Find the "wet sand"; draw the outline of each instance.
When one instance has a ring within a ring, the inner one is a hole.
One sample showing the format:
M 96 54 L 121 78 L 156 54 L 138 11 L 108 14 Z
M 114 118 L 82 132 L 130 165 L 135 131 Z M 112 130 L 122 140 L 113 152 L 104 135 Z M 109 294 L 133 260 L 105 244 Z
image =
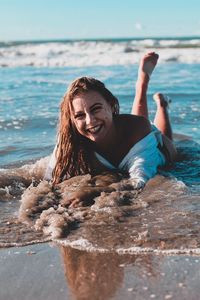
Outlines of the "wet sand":
M 68 247 L 63 247 L 52 244 L 45 243 L 16 248 L 17 247 L 0 249 L 0 261 L 1 265 L 0 272 L 0 299 L 4 300 L 39 299 L 51 300 L 72 299 L 82 300 L 131 299 L 141 300 L 150 299 L 166 299 L 195 300 L 199 299 L 200 287 L 200 256 L 182 255 L 175 255 L 169 256 L 150 254 L 143 254 L 131 255 L 127 254 L 121 255 L 111 252 L 107 253 L 89 252 L 79 250 Z
M 58 248 L 53 248 L 46 244 L 38 244 L 22 247 L 17 247 L 0 249 L 0 261 L 1 265 L 0 272 L 0 300 L 20 300 L 24 299 L 28 300 L 43 300 L 54 299 L 59 300 L 66 299 L 70 299 L 69 289 L 67 288 L 63 269 Z

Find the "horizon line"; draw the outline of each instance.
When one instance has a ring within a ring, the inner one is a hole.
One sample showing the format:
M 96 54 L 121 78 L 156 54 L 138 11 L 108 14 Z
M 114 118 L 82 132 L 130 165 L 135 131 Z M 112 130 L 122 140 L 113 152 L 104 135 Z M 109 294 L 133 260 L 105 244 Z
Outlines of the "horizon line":
M 184 36 L 180 35 L 174 36 L 167 35 L 165 36 L 149 36 L 133 37 L 135 36 L 129 37 L 101 37 L 93 38 L 95 37 L 85 38 L 61 38 L 39 39 L 34 38 L 32 39 L 21 39 L 11 40 L 13 39 L 7 40 L 0 40 L 0 43 L 16 43 L 35 42 L 44 42 L 42 43 L 51 42 L 56 42 L 61 41 L 59 42 L 87 41 L 108 41 L 112 40 L 116 41 L 134 40 L 153 39 L 196 39 L 200 39 L 200 35 L 188 35 Z

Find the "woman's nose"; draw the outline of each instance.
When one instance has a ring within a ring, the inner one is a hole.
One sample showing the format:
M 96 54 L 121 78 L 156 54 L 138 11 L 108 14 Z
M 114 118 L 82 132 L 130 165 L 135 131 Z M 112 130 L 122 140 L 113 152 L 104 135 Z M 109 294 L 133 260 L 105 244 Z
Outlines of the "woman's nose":
M 94 119 L 94 117 L 91 113 L 87 113 L 86 115 L 85 122 L 86 120 L 86 125 L 87 125 L 91 124 Z

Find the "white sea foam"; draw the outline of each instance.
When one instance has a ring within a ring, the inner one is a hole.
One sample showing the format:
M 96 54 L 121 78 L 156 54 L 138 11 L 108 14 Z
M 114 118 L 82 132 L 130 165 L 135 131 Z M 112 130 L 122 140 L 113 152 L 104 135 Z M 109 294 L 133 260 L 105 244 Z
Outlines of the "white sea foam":
M 93 244 L 86 239 L 82 238 L 73 241 L 71 241 L 67 239 L 56 239 L 53 241 L 60 245 L 65 246 L 69 246 L 76 249 L 89 252 L 95 252 L 102 253 L 115 252 L 119 254 L 119 255 L 128 254 L 147 254 L 151 253 L 161 255 L 159 254 L 166 255 L 200 255 L 200 248 L 192 248 L 170 249 L 161 249 L 150 247 L 139 247 L 135 246 L 127 248 L 116 248 L 118 247 L 111 249 L 102 247 L 98 247 Z
M 138 63 L 142 53 L 149 51 L 157 51 L 160 55 L 160 63 L 176 61 L 182 63 L 200 63 L 200 53 L 199 49 L 200 45 L 200 39 L 182 40 L 169 40 L 146 39 L 142 40 L 112 41 L 92 41 L 56 42 L 43 43 L 37 44 L 33 43 L 29 43 L 10 46 L 0 47 L 0 66 L 5 67 L 28 66 L 46 67 L 47 66 L 76 66 L 80 67 L 98 65 L 126 65 Z
M 120 248 L 116 249 L 116 252 L 119 254 L 148 254 L 148 253 L 168 255 L 182 255 L 180 254 L 188 255 L 192 255 L 190 254 L 196 255 L 200 255 L 200 248 L 192 248 L 186 249 L 188 248 L 176 249 L 161 249 L 149 247 L 143 247 L 145 248 L 139 247 L 129 247 L 131 248 L 123 249 L 125 248 Z

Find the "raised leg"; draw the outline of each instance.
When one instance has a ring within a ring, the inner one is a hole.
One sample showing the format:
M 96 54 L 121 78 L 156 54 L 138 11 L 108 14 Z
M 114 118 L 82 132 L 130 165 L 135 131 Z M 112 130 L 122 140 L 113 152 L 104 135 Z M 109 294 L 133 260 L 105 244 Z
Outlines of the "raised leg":
M 157 63 L 158 58 L 159 56 L 155 52 L 151 52 L 147 54 L 141 59 L 141 61 L 139 66 L 138 75 L 138 76 L 136 84 L 136 91 L 134 100 L 131 113 L 135 115 L 138 115 L 143 116 L 148 119 L 147 93 L 148 85 L 150 78 L 150 77 Z
M 175 146 L 173 143 L 172 129 L 171 126 L 168 111 L 168 105 L 169 101 L 166 96 L 160 93 L 156 93 L 153 97 L 157 105 L 157 109 L 154 121 L 154 125 L 161 131 L 162 135 L 163 143 L 169 154 L 169 158 L 168 158 L 171 162 L 177 159 L 177 151 Z
M 157 109 L 156 114 L 154 120 L 154 125 L 160 130 L 162 134 L 167 136 L 171 141 L 172 139 L 172 130 L 169 117 L 168 110 L 168 100 L 166 96 L 160 93 L 157 93 L 153 95 L 153 99 L 154 99 L 157 105 Z

